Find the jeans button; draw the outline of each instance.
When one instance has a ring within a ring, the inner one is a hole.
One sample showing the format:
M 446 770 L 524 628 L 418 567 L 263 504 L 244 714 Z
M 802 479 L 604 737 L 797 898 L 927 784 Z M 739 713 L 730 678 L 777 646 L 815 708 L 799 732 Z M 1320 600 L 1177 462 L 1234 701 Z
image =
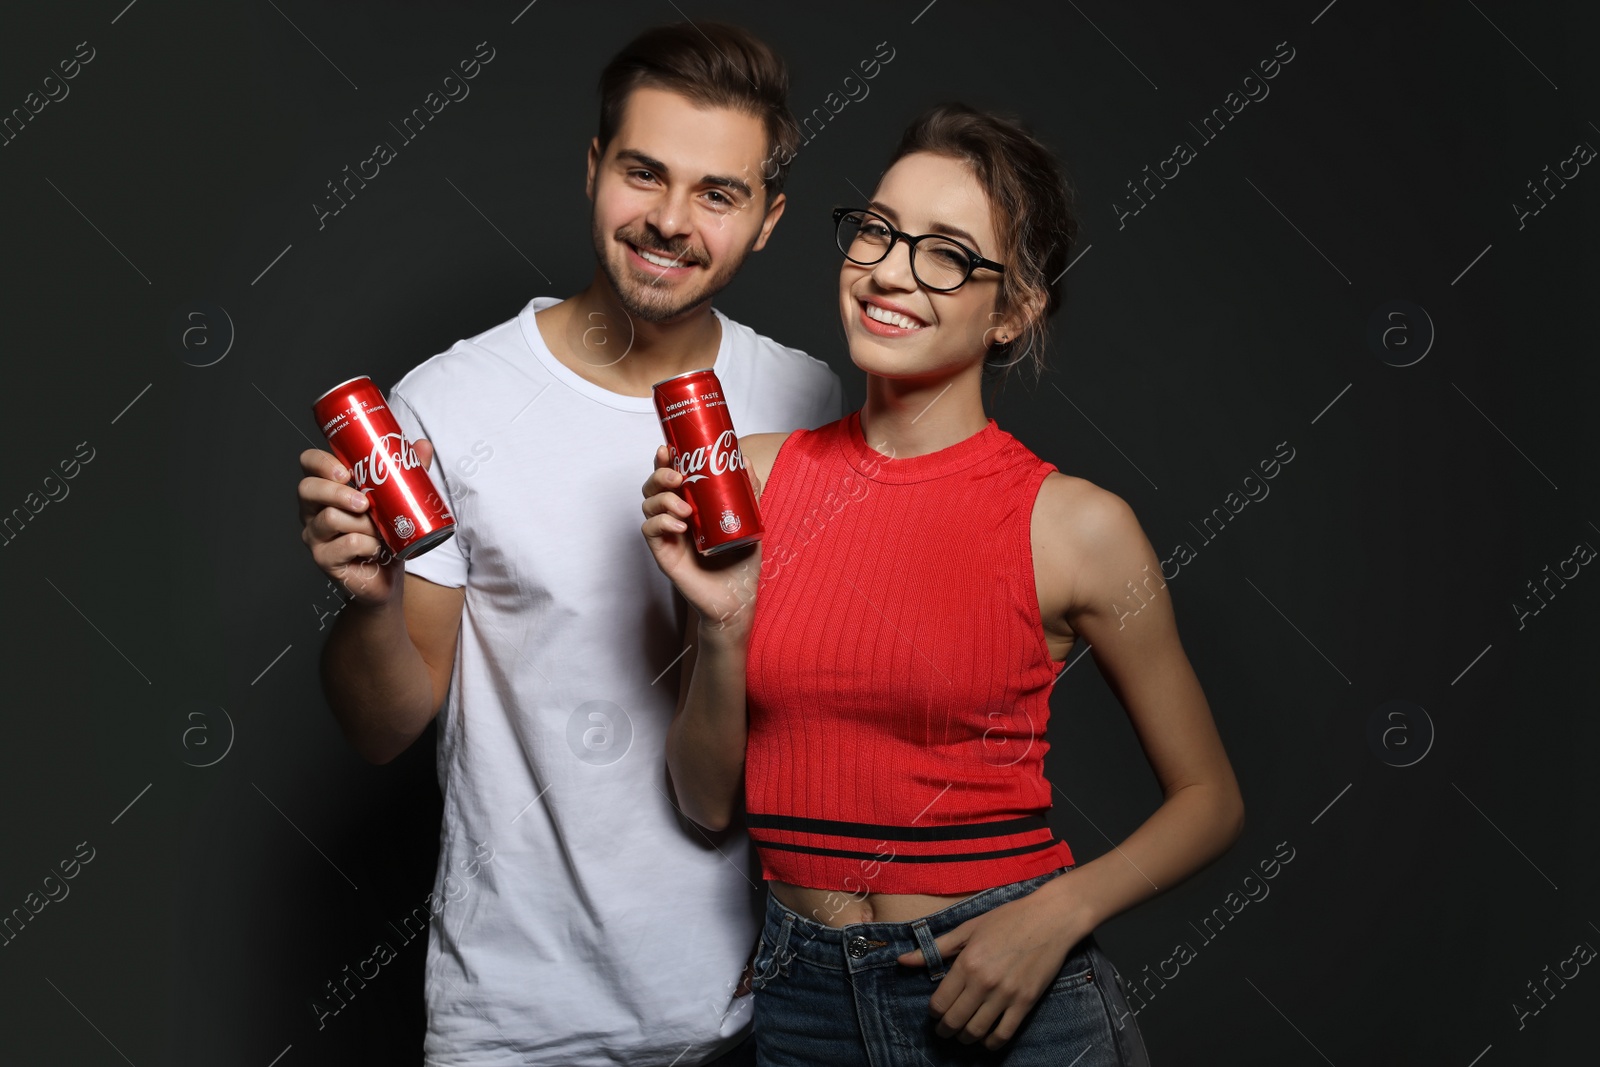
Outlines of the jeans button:
M 869 944 L 865 938 L 860 936 L 854 936 L 847 944 L 846 949 L 851 958 L 860 959 L 867 955 L 870 950 Z

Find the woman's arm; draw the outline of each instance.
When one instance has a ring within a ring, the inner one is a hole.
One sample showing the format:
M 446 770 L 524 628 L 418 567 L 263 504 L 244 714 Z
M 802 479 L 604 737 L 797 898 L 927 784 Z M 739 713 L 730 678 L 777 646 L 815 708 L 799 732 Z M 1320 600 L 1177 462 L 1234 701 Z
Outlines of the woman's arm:
M 687 628 L 688 649 L 683 658 L 678 708 L 668 728 L 666 747 L 669 784 L 681 813 L 711 831 L 721 831 L 730 824 L 741 798 L 747 728 L 745 701 L 745 672 L 748 626 L 724 626 L 704 620 L 692 607 Z
M 1044 616 L 1090 645 L 1099 669 L 1127 713 L 1166 799 L 1120 846 L 1044 886 L 1075 919 L 1068 926 L 1087 932 L 1111 917 L 1188 878 L 1223 853 L 1243 831 L 1244 808 L 1241 794 L 1202 689 L 1179 640 L 1170 594 L 1161 575 L 1159 561 L 1131 508 L 1120 498 L 1085 481 L 1051 473 L 1042 485 L 1033 519 L 1036 571 Z
M 644 533 L 660 568 L 671 578 L 690 606 L 677 707 L 667 733 L 668 780 L 681 813 L 713 832 L 727 828 L 741 799 L 747 725 L 745 702 L 745 664 L 761 560 L 760 545 L 733 558 L 700 556 L 688 538 L 689 506 L 680 494 L 683 478 L 669 466 L 665 446 L 657 451 L 657 468 L 644 487 Z M 764 434 L 741 439 L 740 445 L 758 497 L 783 434 Z
M 1243 830 L 1243 801 L 1203 694 L 1180 643 L 1158 560 L 1131 510 L 1121 499 L 1082 480 L 1051 473 L 1042 486 L 1031 518 L 1035 573 L 1041 612 L 1048 631 L 1089 643 L 1101 671 L 1128 714 L 1166 799 L 1135 832 L 1110 852 L 946 932 L 934 941 L 945 960 L 956 959 L 928 1002 L 939 1034 L 998 1048 L 1009 1039 L 1058 972 L 1071 948 L 1108 918 L 1184 880 L 1222 853 Z M 908 967 L 926 963 L 919 950 L 899 957 Z M 1132 586 L 1143 599 L 1128 600 Z

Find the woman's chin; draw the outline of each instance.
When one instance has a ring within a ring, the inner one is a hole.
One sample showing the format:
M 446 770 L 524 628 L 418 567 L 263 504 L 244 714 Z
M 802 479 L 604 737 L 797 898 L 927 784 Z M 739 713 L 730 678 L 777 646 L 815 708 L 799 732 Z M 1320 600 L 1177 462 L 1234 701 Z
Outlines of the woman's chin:
M 915 362 L 904 357 L 896 358 L 897 354 L 867 340 L 853 338 L 849 346 L 852 363 L 860 370 L 868 374 L 888 378 L 898 378 L 907 376 L 915 372 Z
M 871 352 L 859 355 L 852 351 L 852 361 L 857 368 L 870 376 L 899 383 L 942 386 L 961 368 L 947 367 L 930 367 L 920 360 L 896 360 L 880 352 Z
M 929 358 L 929 353 L 913 350 L 903 345 L 885 344 L 870 336 L 852 333 L 848 338 L 848 348 L 851 360 L 855 367 L 867 374 L 887 379 L 906 380 L 923 378 L 944 380 L 959 374 L 966 368 L 967 362 L 941 363 Z M 970 362 L 981 362 L 982 355 L 978 354 Z

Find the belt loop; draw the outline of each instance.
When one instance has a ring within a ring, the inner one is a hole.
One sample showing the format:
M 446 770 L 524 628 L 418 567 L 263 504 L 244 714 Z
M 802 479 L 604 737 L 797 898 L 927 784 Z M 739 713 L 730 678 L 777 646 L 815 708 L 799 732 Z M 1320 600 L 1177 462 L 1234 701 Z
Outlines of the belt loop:
M 789 974 L 790 964 L 794 955 L 788 947 L 794 924 L 794 915 L 785 913 L 774 951 L 773 961 L 780 975 L 786 978 Z
M 940 980 L 947 974 L 947 969 L 924 917 L 911 922 L 911 928 L 925 959 L 931 982 Z
M 793 921 L 792 915 L 785 914 L 773 943 L 771 955 L 763 961 L 761 952 L 753 962 L 750 986 L 752 990 L 763 989 L 773 978 L 781 976 L 787 977 L 792 953 L 788 953 L 788 943 Z

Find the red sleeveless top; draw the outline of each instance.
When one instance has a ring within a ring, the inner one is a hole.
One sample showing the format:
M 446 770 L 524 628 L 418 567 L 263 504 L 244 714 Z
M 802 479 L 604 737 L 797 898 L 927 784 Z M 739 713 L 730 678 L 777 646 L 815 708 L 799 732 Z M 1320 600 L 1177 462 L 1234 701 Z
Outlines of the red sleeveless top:
M 747 663 L 746 821 L 767 879 L 846 892 L 957 894 L 1026 879 L 1073 863 L 1071 852 L 1047 826 L 1052 790 L 1043 773 L 1049 692 L 1062 667 L 1048 653 L 1036 592 L 1030 533 L 1032 506 L 1045 476 L 1055 469 L 989 419 L 985 429 L 950 447 L 920 456 L 895 460 L 867 445 L 857 412 L 813 431 L 792 432 L 776 456 L 760 502 L 765 539 Z

